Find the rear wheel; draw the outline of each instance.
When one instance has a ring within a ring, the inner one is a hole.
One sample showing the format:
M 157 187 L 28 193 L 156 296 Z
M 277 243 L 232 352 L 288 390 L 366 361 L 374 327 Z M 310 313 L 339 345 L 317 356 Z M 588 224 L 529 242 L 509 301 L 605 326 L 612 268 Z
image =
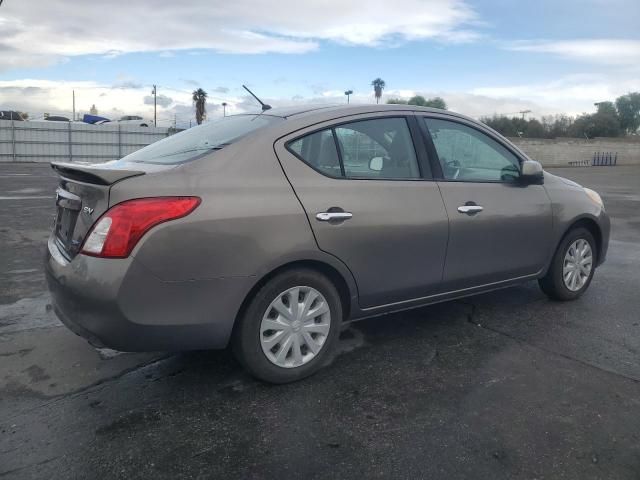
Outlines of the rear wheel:
M 594 274 L 597 257 L 596 244 L 592 234 L 584 228 L 576 228 L 567 233 L 561 242 L 554 256 L 550 267 L 545 277 L 539 280 L 540 288 L 551 298 L 564 301 L 576 299 L 584 293 L 589 286 Z
M 342 321 L 342 308 L 338 292 L 330 280 L 320 273 L 306 269 L 294 269 L 279 274 L 266 283 L 255 295 L 246 309 L 234 334 L 233 347 L 235 355 L 248 371 L 261 380 L 273 383 L 285 383 L 295 381 L 313 374 L 331 359 Z

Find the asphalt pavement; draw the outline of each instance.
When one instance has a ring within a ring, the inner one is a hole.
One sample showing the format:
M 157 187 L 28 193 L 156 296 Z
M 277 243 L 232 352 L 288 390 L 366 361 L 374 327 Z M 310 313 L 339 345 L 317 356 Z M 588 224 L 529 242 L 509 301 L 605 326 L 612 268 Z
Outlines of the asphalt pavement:
M 607 263 L 598 269 L 588 292 L 576 302 L 562 303 L 549 301 L 533 282 L 523 286 L 356 323 L 343 333 L 338 357 L 330 366 L 305 381 L 283 386 L 268 386 L 249 377 L 226 351 L 173 354 L 126 354 L 93 348 L 59 324 L 50 310 L 41 264 L 52 217 L 56 179 L 46 164 L 0 164 L 0 479 L 61 478 L 209 478 L 216 479 L 327 478 L 640 479 L 640 167 L 599 167 L 550 170 L 599 191 L 612 218 L 612 238 Z

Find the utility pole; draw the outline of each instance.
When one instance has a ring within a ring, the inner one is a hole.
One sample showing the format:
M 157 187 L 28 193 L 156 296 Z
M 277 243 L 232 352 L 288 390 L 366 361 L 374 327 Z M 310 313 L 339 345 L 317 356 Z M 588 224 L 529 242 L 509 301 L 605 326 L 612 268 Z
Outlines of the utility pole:
M 157 89 L 155 84 L 154 83 L 152 92 L 151 92 L 154 97 L 154 127 L 157 127 Z
M 352 90 L 348 90 L 343 93 L 347 96 L 347 102 L 349 105 L 350 101 L 350 95 L 354 93 L 353 92 Z
M 226 117 L 226 110 L 227 104 L 228 103 L 224 102 L 221 104 L 223 107 L 223 116 Z
M 72 120 L 74 121 L 76 120 L 76 116 L 75 99 L 75 90 L 72 90 L 73 106 L 72 110 L 73 110 Z
M 522 111 L 517 112 L 521 114 L 522 114 L 522 118 L 523 120 L 525 119 L 525 115 L 532 112 L 530 111 L 532 110 L 524 110 Z

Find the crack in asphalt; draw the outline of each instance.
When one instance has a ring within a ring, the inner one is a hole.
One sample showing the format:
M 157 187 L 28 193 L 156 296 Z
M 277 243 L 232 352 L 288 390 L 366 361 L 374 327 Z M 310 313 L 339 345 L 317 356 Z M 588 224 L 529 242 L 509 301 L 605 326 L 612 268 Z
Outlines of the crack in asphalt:
M 464 305 L 470 307 L 470 311 L 466 315 L 467 322 L 475 326 L 483 329 L 503 336 L 512 340 L 543 352 L 551 354 L 574 362 L 584 366 L 592 368 L 605 373 L 629 380 L 640 385 L 640 379 L 582 360 L 566 354 L 531 343 L 519 337 L 489 326 L 477 322 L 474 317 L 476 316 L 478 308 L 475 304 L 468 302 L 460 302 Z
M 58 459 L 66 455 L 59 455 L 54 457 L 53 457 L 37 462 L 27 465 L 22 466 L 17 468 L 1 472 L 0 473 L 0 477 L 4 477 L 33 467 L 43 465 L 49 463 Z

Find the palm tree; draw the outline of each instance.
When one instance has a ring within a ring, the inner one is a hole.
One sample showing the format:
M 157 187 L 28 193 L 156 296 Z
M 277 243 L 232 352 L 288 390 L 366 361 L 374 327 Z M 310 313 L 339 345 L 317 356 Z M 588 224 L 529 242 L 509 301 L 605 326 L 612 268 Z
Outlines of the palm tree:
M 193 91 L 192 96 L 195 106 L 196 121 L 199 126 L 202 122 L 206 117 L 206 103 L 207 93 L 201 88 L 197 88 L 199 89 Z
M 381 99 L 382 92 L 386 85 L 385 81 L 378 77 L 378 78 L 374 79 L 371 84 L 374 88 L 374 91 L 376 99 L 376 103 L 379 103 L 380 97 Z

